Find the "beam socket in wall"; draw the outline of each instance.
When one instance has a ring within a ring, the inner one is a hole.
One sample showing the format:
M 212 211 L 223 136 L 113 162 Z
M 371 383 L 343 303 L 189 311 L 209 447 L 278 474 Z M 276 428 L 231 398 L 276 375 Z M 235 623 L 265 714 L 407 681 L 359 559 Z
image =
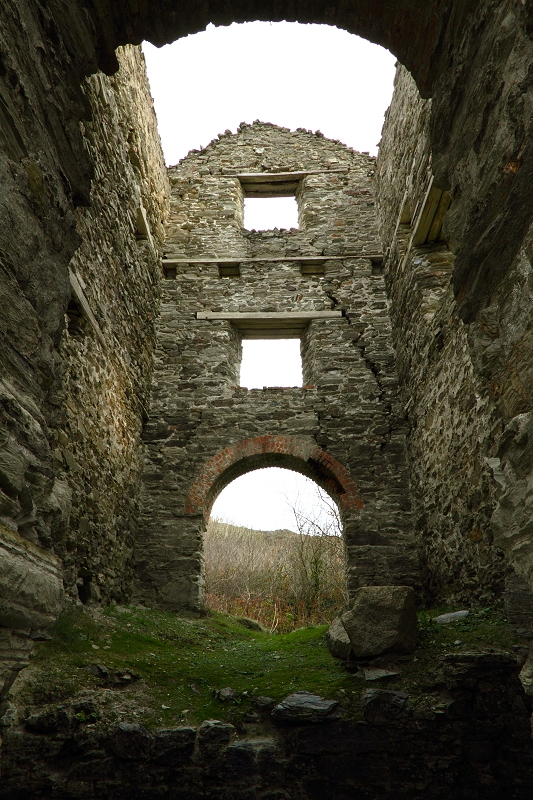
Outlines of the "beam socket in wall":
M 240 263 L 218 263 L 219 278 L 234 277 L 240 277 Z
M 325 277 L 325 266 L 324 262 L 320 263 L 306 262 L 302 262 L 300 266 L 300 271 L 303 276 L 312 276 Z
M 372 269 L 372 275 L 376 276 L 383 275 L 384 271 L 383 257 L 376 257 L 371 259 Z
M 91 597 L 91 586 L 92 576 L 86 574 L 78 576 L 77 584 L 77 588 L 79 600 L 85 605 L 88 603 Z
M 83 338 L 85 334 L 85 324 L 84 326 L 85 317 L 81 305 L 75 297 L 71 297 L 66 311 L 67 323 L 67 329 L 70 336 L 76 338 Z
M 177 271 L 175 266 L 171 265 L 167 265 L 163 264 L 163 268 L 164 278 L 168 280 L 172 280 L 176 279 L 177 275 Z

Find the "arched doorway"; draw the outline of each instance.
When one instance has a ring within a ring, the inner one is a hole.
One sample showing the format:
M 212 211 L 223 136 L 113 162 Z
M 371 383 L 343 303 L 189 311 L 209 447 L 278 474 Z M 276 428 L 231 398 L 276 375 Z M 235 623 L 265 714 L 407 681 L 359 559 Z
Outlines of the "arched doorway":
M 255 620 L 272 632 L 286 633 L 306 626 L 330 623 L 347 601 L 345 553 L 340 509 L 335 501 L 312 480 L 298 472 L 281 467 L 267 467 L 248 472 L 231 482 L 218 496 L 212 508 L 203 539 L 206 607 L 230 615 Z
M 298 437 L 265 435 L 244 440 L 228 447 L 218 453 L 207 462 L 192 486 L 187 499 L 186 511 L 190 514 L 201 513 L 207 522 L 213 504 L 220 493 L 227 485 L 240 476 L 253 470 L 271 466 L 278 466 L 293 470 L 309 477 L 331 495 L 344 514 L 361 509 L 363 505 L 355 483 L 351 478 L 347 470 L 335 459 L 323 450 L 317 447 L 314 441 L 305 437 Z

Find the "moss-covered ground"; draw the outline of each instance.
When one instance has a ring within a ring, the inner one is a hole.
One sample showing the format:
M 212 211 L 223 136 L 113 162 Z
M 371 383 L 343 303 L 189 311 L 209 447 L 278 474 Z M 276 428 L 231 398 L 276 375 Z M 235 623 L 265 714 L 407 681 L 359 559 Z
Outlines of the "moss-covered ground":
M 79 608 L 68 612 L 55 624 L 51 639 L 38 645 L 30 668 L 19 682 L 16 700 L 19 707 L 35 710 L 35 706 L 66 703 L 80 697 L 92 696 L 97 702 L 103 721 L 138 721 L 150 727 L 171 727 L 214 718 L 230 721 L 239 726 L 254 709 L 253 696 L 265 695 L 277 700 L 297 690 L 305 690 L 340 700 L 349 712 L 356 713 L 362 691 L 370 686 L 382 686 L 405 691 L 414 696 L 431 690 L 443 655 L 465 651 L 514 652 L 521 646 L 505 620 L 502 607 L 498 605 L 485 609 L 472 610 L 466 619 L 447 625 L 437 625 L 432 619 L 449 608 L 420 612 L 420 643 L 413 655 L 390 663 L 401 674 L 387 683 L 369 683 L 344 669 L 343 664 L 330 655 L 325 642 L 326 626 L 303 628 L 284 635 L 249 629 L 235 618 L 216 613 L 196 620 L 140 607 L 112 607 L 94 614 Z M 215 698 L 214 691 L 229 686 L 237 692 L 237 701 L 223 703 Z

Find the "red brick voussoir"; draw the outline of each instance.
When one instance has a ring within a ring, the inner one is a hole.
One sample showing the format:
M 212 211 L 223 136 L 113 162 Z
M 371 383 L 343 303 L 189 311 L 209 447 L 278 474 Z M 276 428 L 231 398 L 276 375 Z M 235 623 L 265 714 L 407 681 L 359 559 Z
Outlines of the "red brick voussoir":
M 334 496 L 343 510 L 348 511 L 362 508 L 362 502 L 355 483 L 347 470 L 331 455 L 318 447 L 306 437 L 298 437 L 266 434 L 261 436 L 246 439 L 224 448 L 207 462 L 193 483 L 187 498 L 185 513 L 209 515 L 213 503 L 216 498 L 215 485 L 220 487 L 219 491 L 233 479 L 235 465 L 244 460 L 256 456 L 265 455 L 264 466 L 270 466 L 269 456 L 285 456 L 302 461 L 302 473 L 312 476 L 321 485 Z M 224 473 L 229 473 L 227 484 L 223 480 Z M 242 475 L 248 470 L 243 469 Z M 253 469 L 257 468 L 256 461 Z

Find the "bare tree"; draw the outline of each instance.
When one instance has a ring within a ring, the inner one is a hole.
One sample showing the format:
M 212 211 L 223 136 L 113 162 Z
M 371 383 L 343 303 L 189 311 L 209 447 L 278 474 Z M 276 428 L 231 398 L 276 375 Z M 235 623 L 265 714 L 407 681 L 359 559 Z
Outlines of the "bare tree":
M 298 533 L 296 546 L 293 550 L 293 566 L 292 573 L 297 579 L 297 585 L 293 590 L 310 614 L 317 607 L 329 606 L 333 602 L 343 603 L 346 597 L 345 582 L 345 557 L 342 533 L 342 522 L 338 506 L 325 491 L 317 486 L 316 492 L 320 503 L 303 503 L 299 496 L 294 504 L 285 499 L 293 513 Z
M 272 630 L 286 631 L 307 624 L 315 624 L 330 621 L 345 600 L 345 574 L 344 551 L 339 511 L 333 500 L 323 492 L 319 492 L 318 501 L 313 504 L 306 503 L 300 498 L 293 504 L 289 503 L 294 515 L 296 531 L 256 531 L 214 519 L 210 521 L 204 539 L 205 570 L 208 605 L 218 610 L 257 619 Z

